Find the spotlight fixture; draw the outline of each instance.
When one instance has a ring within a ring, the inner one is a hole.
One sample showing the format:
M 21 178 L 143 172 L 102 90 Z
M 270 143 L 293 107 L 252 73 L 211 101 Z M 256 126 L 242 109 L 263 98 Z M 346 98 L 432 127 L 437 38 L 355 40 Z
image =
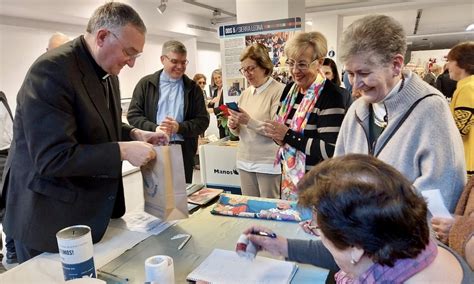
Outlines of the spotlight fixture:
M 163 14 L 165 11 L 167 7 L 167 0 L 161 0 L 161 4 L 157 7 L 157 11 L 161 14 Z
M 218 16 L 221 16 L 221 11 L 217 9 L 214 9 L 212 14 L 213 16 L 210 21 L 212 25 L 216 25 L 218 21 Z

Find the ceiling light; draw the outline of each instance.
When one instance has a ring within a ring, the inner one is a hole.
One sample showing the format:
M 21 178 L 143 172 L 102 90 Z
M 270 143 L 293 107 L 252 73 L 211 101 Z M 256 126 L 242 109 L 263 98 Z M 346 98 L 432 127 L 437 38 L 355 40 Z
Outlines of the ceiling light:
M 470 24 L 466 29 L 466 31 L 474 31 L 474 24 Z
M 161 4 L 157 7 L 157 11 L 161 14 L 163 14 L 165 11 L 167 7 L 167 0 L 161 0 Z
M 307 24 L 305 25 L 312 26 L 313 24 L 314 23 L 310 20 L 309 20 L 305 22 Z

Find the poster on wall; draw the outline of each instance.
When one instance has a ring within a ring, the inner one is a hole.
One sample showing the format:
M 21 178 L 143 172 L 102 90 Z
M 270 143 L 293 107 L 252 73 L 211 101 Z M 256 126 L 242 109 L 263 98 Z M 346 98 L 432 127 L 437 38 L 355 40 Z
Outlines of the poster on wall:
M 224 98 L 224 102 L 230 102 L 237 101 L 242 91 L 248 87 L 248 83 L 243 75 L 238 71 L 241 66 L 239 58 L 245 47 L 257 42 L 266 46 L 270 57 L 274 65 L 274 70 L 272 76 L 285 84 L 289 78 L 289 74 L 285 65 L 286 59 L 283 52 L 285 44 L 296 32 L 301 30 L 301 17 L 292 18 L 259 22 L 222 26 L 219 29 L 221 55 Z

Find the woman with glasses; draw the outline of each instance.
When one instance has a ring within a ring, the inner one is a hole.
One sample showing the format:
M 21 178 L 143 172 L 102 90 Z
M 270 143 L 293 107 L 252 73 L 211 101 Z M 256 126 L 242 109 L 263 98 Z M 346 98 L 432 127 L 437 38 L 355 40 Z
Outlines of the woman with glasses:
M 206 83 L 206 79 L 205 75 L 200 73 L 196 73 L 194 77 L 193 76 L 193 81 L 200 87 L 203 93 L 204 98 L 207 100 L 206 90 L 205 89 Z
M 359 154 L 351 154 L 324 161 L 312 169 L 299 183 L 299 205 L 313 209 L 312 223 L 309 228 L 319 239 L 310 240 L 288 239 L 265 227 L 253 226 L 244 232 L 259 250 L 264 250 L 276 255 L 281 255 L 291 261 L 311 264 L 338 272 L 334 276 L 336 283 L 472 283 L 472 272 L 462 258 L 449 248 L 431 237 L 427 217 L 427 205 L 422 196 L 418 195 L 409 181 L 393 167 L 371 156 Z M 255 232 L 264 232 L 268 235 L 277 234 L 275 238 L 256 235 Z
M 219 108 L 223 103 L 223 90 L 222 73 L 221 69 L 217 69 L 212 72 L 211 77 L 211 86 L 214 90 L 210 101 L 207 106 L 208 107 L 208 111 L 209 113 L 213 113 L 217 116 L 221 111 Z M 218 123 L 219 134 L 219 138 L 223 138 L 226 137 L 225 129 L 222 125 L 221 127 Z
M 284 85 L 274 80 L 271 76 L 273 69 L 273 65 L 266 46 L 256 43 L 247 47 L 240 56 L 241 66 L 239 70 L 245 77 L 250 85 L 242 94 L 238 101 L 239 111 L 230 110 L 231 115 L 228 122 L 229 128 L 232 133 L 239 136 L 240 140 L 237 153 L 237 167 L 239 171 L 242 193 L 244 195 L 257 196 L 271 198 L 280 198 L 281 166 L 274 163 L 275 157 L 278 147 L 263 131 L 264 120 L 273 120 L 277 110 Z
M 288 59 L 286 63 L 295 82 L 286 86 L 280 99 L 281 105 L 277 111 L 275 120 L 267 122 L 264 126 L 264 133 L 280 145 L 276 160 L 282 164 L 281 198 L 288 200 L 297 200 L 297 194 L 296 184 L 303 177 L 304 173 L 323 160 L 332 157 L 340 126 L 344 118 L 345 110 L 342 92 L 333 83 L 322 75 L 320 69 L 327 52 L 327 43 L 325 37 L 320 32 L 298 33 L 286 43 L 285 52 Z

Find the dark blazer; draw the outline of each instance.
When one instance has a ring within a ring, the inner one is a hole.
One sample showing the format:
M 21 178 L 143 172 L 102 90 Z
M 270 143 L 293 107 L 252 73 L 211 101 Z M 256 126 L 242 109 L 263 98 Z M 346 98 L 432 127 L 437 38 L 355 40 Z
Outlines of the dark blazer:
M 183 148 L 183 155 L 187 179 L 190 184 L 189 174 L 192 180 L 192 168 L 198 145 L 198 136 L 206 130 L 209 124 L 209 115 L 206 109 L 204 96 L 200 87 L 192 80 L 183 74 L 184 96 L 184 121 L 179 124 L 178 134 L 182 135 L 184 139 Z M 159 94 L 159 83 L 161 72 L 164 70 L 160 70 L 144 77 L 140 80 L 134 90 L 132 99 L 128 111 L 127 118 L 130 124 L 141 129 L 151 131 L 155 131 L 158 125 L 156 119 L 156 115 L 158 107 Z
M 115 75 L 111 77 L 111 90 L 110 111 L 107 106 L 104 89 L 92 64 L 90 56 L 82 36 L 62 46 L 44 54 L 35 61 L 29 70 L 18 94 L 14 126 L 14 136 L 9 155 L 10 164 L 6 213 L 4 224 L 6 234 L 28 247 L 39 251 L 58 252 L 55 234 L 64 227 L 79 224 L 91 226 L 94 244 L 102 238 L 111 217 L 119 217 L 124 214 L 125 208 L 122 182 L 120 150 L 117 142 L 123 138 L 129 140 L 131 127 L 121 123 L 118 79 Z
M 340 88 L 329 80 L 326 80 L 322 91 L 315 104 L 314 108 L 309 117 L 303 133 L 299 133 L 289 129 L 286 134 L 283 141 L 293 147 L 306 154 L 306 171 L 310 171 L 311 167 L 324 160 L 332 157 L 334 153 L 335 145 L 340 128 L 345 115 L 345 109 L 344 96 Z M 289 126 L 289 121 L 294 115 L 296 111 L 296 105 L 301 102 L 303 96 L 300 92 L 292 109 L 285 125 Z M 290 90 L 294 83 L 293 82 L 286 85 L 279 102 L 283 102 L 288 95 Z M 280 110 L 280 106 L 277 112 Z
M 436 88 L 443 93 L 444 96 L 448 98 L 452 98 L 453 95 L 457 85 L 457 81 L 450 79 L 448 69 L 446 69 L 436 80 Z

